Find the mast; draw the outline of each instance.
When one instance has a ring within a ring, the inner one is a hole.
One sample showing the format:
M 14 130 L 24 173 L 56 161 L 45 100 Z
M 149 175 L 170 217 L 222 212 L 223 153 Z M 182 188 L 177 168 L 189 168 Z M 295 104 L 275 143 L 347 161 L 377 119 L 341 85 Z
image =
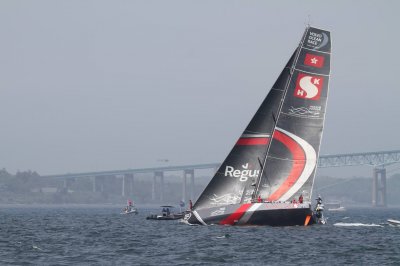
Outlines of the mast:
M 290 68 L 290 76 L 289 78 L 286 82 L 284 89 L 284 94 L 283 94 L 279 105 L 278 112 L 277 111 L 278 115 L 276 118 L 273 113 L 272 113 L 274 120 L 273 131 L 272 129 L 271 140 L 268 144 L 266 150 L 266 151 L 261 169 L 259 174 L 257 178 L 256 187 L 253 192 L 252 199 L 254 200 L 257 196 L 265 168 L 269 152 L 276 127 L 282 108 L 288 89 L 290 83 L 293 75 L 294 67 L 296 64 L 298 60 L 301 51 L 301 47 L 304 41 L 307 32 L 310 27 L 311 26 L 307 25 L 295 54 L 295 58 Z

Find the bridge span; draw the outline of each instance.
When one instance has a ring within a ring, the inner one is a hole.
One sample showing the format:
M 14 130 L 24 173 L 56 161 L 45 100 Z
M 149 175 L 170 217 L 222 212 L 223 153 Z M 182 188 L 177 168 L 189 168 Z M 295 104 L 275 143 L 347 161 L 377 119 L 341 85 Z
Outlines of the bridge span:
M 189 189 L 190 199 L 194 199 L 195 170 L 204 169 L 213 169 L 215 172 L 221 164 L 217 163 L 210 163 L 206 164 L 199 164 L 145 168 L 92 172 L 47 175 L 43 177 L 61 178 L 64 179 L 64 186 L 67 190 L 70 179 L 81 178 L 92 178 L 93 192 L 104 190 L 104 178 L 114 177 L 115 178 L 122 178 L 121 196 L 126 196 L 131 194 L 133 190 L 134 178 L 135 174 L 153 173 L 152 190 L 152 200 L 156 201 L 156 195 L 159 194 L 159 200 L 162 202 L 164 198 L 164 172 L 182 172 L 182 199 L 185 203 L 188 199 L 187 186 L 187 179 L 190 179 Z M 400 162 L 400 150 L 357 153 L 329 155 L 319 155 L 318 168 L 353 166 L 366 165 L 372 167 L 373 171 L 372 176 L 372 205 L 384 207 L 387 206 L 386 172 L 386 166 Z M 160 191 L 156 192 L 157 182 L 159 182 Z

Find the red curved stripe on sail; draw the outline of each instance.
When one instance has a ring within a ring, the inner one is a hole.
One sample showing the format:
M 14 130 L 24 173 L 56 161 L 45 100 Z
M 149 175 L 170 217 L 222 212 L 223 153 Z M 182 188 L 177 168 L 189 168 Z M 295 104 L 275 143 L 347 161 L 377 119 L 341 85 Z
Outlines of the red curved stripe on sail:
M 220 222 L 221 225 L 234 225 L 235 223 L 235 221 L 239 221 L 239 220 L 252 204 L 250 203 L 246 203 L 248 204 L 242 204 L 236 211 Z
M 237 141 L 236 145 L 267 145 L 269 141 L 269 138 L 241 138 Z
M 282 196 L 290 189 L 300 176 L 305 166 L 306 160 L 305 153 L 300 145 L 290 137 L 279 131 L 275 131 L 273 137 L 282 143 L 289 149 L 292 154 L 293 158 L 293 163 L 291 171 L 286 179 L 278 189 L 274 193 L 269 196 L 268 201 L 276 201 Z

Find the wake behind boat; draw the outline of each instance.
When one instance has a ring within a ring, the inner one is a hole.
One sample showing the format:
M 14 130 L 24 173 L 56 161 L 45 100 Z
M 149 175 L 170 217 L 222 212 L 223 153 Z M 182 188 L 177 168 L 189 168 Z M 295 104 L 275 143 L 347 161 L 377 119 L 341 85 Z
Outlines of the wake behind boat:
M 256 113 L 214 176 L 193 207 L 191 211 L 186 214 L 184 219 L 188 224 L 256 225 L 287 226 L 292 225 L 306 225 L 322 221 L 311 209 L 311 193 L 315 175 L 326 110 L 330 69 L 331 40 L 329 31 L 311 27 L 307 27 L 300 43 Z M 322 215 L 323 207 L 318 213 Z
M 399 220 L 389 219 L 386 221 L 390 224 L 388 225 L 396 226 L 400 226 L 400 221 Z

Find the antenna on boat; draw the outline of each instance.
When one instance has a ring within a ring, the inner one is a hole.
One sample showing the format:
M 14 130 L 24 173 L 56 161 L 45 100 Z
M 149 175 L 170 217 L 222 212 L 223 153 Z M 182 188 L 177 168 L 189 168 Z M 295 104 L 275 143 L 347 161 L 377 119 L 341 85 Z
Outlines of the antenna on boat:
M 307 16 L 307 22 L 305 23 L 307 28 L 310 27 L 311 21 L 311 16 L 309 13 Z

